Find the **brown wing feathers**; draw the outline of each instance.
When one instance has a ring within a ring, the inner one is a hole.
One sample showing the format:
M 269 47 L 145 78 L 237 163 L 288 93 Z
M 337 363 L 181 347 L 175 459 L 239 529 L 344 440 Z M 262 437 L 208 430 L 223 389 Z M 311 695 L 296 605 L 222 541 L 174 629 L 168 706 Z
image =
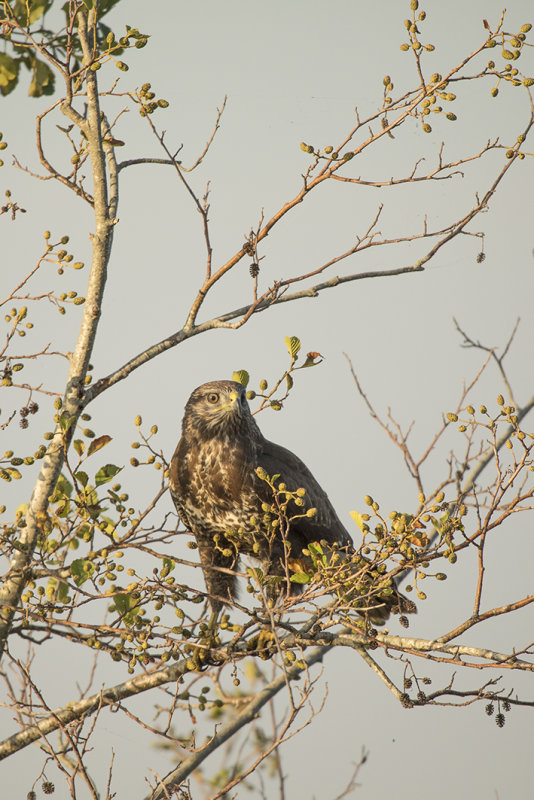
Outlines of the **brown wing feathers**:
M 186 406 L 182 426 L 182 435 L 171 462 L 170 475 L 171 494 L 180 518 L 196 537 L 207 588 L 214 611 L 218 610 L 223 602 L 236 596 L 236 582 L 233 573 L 241 554 L 253 556 L 261 561 L 264 574 L 286 576 L 284 543 L 281 535 L 258 536 L 257 525 L 252 525 L 251 519 L 263 519 L 263 503 L 272 504 L 272 490 L 255 472 L 259 466 L 270 476 L 278 475 L 289 491 L 305 488 L 305 509 L 316 508 L 315 517 L 301 517 L 290 525 L 288 536 L 291 547 L 290 558 L 298 560 L 307 544 L 322 540 L 348 548 L 352 546 L 351 537 L 339 519 L 327 495 L 303 462 L 289 450 L 264 438 L 248 408 L 244 386 L 232 381 L 213 381 L 198 387 L 192 394 Z M 384 622 L 395 605 L 399 611 L 409 613 L 415 610 L 414 604 L 395 591 L 393 595 L 379 599 L 380 606 L 368 614 L 375 625 Z M 299 586 L 291 583 L 292 590 Z

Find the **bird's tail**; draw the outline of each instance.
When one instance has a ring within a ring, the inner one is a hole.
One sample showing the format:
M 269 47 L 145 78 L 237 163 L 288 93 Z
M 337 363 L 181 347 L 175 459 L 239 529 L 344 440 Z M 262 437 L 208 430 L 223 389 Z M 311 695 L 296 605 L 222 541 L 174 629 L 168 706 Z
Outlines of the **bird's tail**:
M 307 548 L 303 549 L 301 558 L 288 560 L 288 564 L 292 573 L 292 594 L 296 594 L 307 584 L 321 583 L 328 593 L 337 596 L 344 607 L 356 610 L 362 616 L 374 625 L 384 625 L 392 614 L 401 616 L 418 613 L 414 602 L 401 593 L 394 579 L 388 574 L 385 563 L 375 564 L 354 550 L 353 546 L 332 547 L 323 541 L 309 544 Z M 407 625 L 407 620 L 401 620 Z

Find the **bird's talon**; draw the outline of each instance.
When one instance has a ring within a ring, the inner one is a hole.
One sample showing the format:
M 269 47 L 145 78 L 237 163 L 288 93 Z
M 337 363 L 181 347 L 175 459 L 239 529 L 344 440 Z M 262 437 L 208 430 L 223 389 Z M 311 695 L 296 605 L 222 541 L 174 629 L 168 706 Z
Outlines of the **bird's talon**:
M 247 651 L 256 651 L 261 659 L 267 660 L 274 655 L 276 651 L 275 641 L 275 636 L 271 630 L 262 630 L 247 642 Z

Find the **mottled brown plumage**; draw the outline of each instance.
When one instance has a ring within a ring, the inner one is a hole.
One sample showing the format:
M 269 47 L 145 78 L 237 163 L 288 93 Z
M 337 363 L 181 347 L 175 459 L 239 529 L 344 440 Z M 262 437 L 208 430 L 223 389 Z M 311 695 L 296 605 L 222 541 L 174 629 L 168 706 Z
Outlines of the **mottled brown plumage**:
M 234 573 L 240 554 L 259 558 L 265 576 L 287 576 L 286 559 L 281 533 L 257 535 L 264 513 L 261 504 L 273 502 L 272 488 L 255 473 L 260 466 L 268 476 L 280 475 L 278 481 L 285 483 L 288 490 L 305 489 L 303 509 L 289 503 L 289 517 L 313 507 L 317 510 L 314 518 L 304 517 L 292 521 L 287 536 L 290 546 L 289 559 L 298 559 L 309 543 L 321 541 L 351 549 L 352 540 L 336 513 L 326 494 L 302 461 L 290 451 L 265 439 L 250 412 L 244 387 L 234 381 L 213 381 L 197 387 L 186 404 L 182 427 L 182 436 L 171 461 L 170 476 L 171 493 L 180 518 L 196 537 L 207 588 L 214 611 L 236 596 L 236 577 Z M 370 613 L 370 619 L 378 625 L 386 620 L 393 605 L 407 612 L 414 610 L 413 604 L 395 591 L 391 597 L 377 599 L 377 608 Z M 290 587 L 293 592 L 300 590 L 293 582 Z

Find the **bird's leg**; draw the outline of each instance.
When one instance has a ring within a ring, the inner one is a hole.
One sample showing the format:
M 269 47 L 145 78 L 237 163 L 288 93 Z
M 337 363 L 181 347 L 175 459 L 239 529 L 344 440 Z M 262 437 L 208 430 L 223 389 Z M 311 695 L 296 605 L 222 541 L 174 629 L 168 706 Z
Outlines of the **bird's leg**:
M 203 536 L 196 535 L 201 564 L 203 569 L 209 603 L 211 610 L 211 614 L 207 623 L 206 638 L 213 644 L 221 644 L 218 639 L 219 621 L 220 612 L 223 606 L 223 602 L 220 598 L 231 600 L 236 594 L 236 574 L 230 571 L 235 568 L 236 558 L 233 552 L 227 553 L 226 542 L 220 534 Z
M 197 645 L 192 644 L 193 650 L 191 654 L 191 658 L 196 668 L 200 671 L 209 665 L 219 663 L 220 658 L 216 652 L 221 645 L 221 641 L 219 635 L 219 612 L 222 604 L 217 601 L 217 608 L 212 601 L 205 607 L 205 612 L 199 622 L 200 622 L 198 634 Z
M 204 645 L 212 648 L 220 645 L 219 631 L 220 617 L 220 612 L 223 604 L 217 598 L 209 597 L 208 602 L 205 607 L 200 626 L 201 638 Z
M 207 639 L 214 644 L 221 644 L 218 636 L 219 624 L 219 617 L 221 606 L 220 602 L 217 608 L 214 607 L 215 603 L 211 602 L 212 609 L 207 626 L 206 637 Z
M 276 643 L 276 638 L 273 628 L 275 624 L 275 617 L 279 618 L 280 614 L 275 607 L 280 597 L 282 581 L 278 570 L 274 569 L 272 559 L 262 559 L 263 584 L 258 598 L 262 600 L 262 607 L 258 616 L 261 626 L 261 630 L 247 641 L 247 651 L 255 651 L 264 661 L 270 658 L 277 652 Z

